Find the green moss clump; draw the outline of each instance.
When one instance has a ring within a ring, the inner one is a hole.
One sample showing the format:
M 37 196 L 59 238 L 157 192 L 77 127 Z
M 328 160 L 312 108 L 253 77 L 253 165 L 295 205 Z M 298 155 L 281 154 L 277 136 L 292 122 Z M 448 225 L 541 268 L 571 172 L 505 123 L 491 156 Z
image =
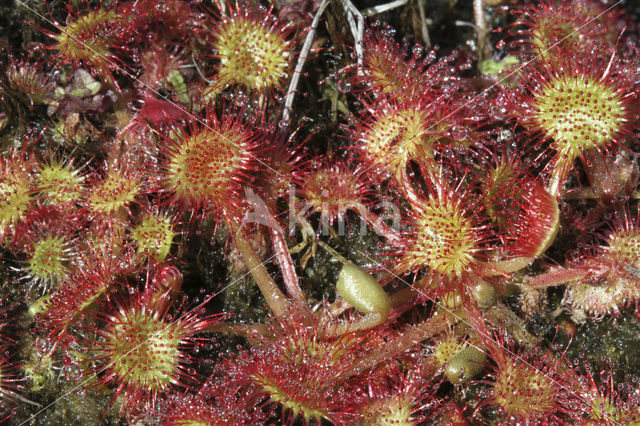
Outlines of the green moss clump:
M 595 371 L 612 370 L 616 382 L 620 383 L 627 380 L 631 376 L 640 376 L 640 323 L 631 311 L 618 318 L 608 317 L 598 322 L 587 322 L 579 327 L 567 352 L 567 356 L 571 361 L 578 360 L 578 364 L 588 362 Z

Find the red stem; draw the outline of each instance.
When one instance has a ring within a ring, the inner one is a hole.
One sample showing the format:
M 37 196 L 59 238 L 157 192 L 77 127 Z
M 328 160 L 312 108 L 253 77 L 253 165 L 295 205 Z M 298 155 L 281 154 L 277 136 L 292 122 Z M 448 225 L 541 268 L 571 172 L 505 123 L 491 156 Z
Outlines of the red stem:
M 299 282 L 294 263 L 289 251 L 285 238 L 280 230 L 272 227 L 271 231 L 273 247 L 276 258 L 282 272 L 284 284 L 288 294 L 297 301 L 303 303 L 305 299 L 304 295 L 299 285 Z
M 527 280 L 528 285 L 535 288 L 546 288 L 561 285 L 567 282 L 581 279 L 587 276 L 588 272 L 581 269 L 569 269 L 561 268 L 559 269 L 555 269 L 539 275 L 532 277 Z
M 249 271 L 259 287 L 269 307 L 276 317 L 283 318 L 290 305 L 289 300 L 280 289 L 264 266 L 261 260 L 247 240 L 243 229 L 239 229 L 238 225 L 234 220 L 230 220 L 230 224 L 234 237 L 235 243 Z

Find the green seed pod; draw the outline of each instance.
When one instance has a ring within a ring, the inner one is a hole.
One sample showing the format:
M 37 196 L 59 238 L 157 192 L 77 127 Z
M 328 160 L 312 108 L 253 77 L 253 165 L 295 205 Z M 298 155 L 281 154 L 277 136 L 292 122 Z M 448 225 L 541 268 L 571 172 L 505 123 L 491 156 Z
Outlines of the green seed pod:
M 490 284 L 483 280 L 479 280 L 471 289 L 472 295 L 481 309 L 485 309 L 490 307 L 494 305 L 496 301 L 496 292 L 494 287 Z
M 339 274 L 337 282 L 337 292 L 344 300 L 363 313 L 374 313 L 379 314 L 382 318 L 386 318 L 390 310 L 389 300 L 381 285 L 370 275 L 353 263 L 345 263 Z
M 486 357 L 485 353 L 472 346 L 469 346 L 460 351 L 450 359 L 446 367 L 445 372 L 446 377 L 451 383 L 458 384 L 470 379 L 479 374 L 482 370 Z

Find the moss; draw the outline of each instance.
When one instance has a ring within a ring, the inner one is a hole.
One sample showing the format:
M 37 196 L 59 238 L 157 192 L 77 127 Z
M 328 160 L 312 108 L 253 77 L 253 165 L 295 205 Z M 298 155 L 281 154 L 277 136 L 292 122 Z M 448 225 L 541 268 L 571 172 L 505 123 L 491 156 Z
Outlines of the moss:
M 100 393 L 95 393 L 91 391 L 78 391 L 76 382 L 63 380 L 58 382 L 57 392 L 51 394 L 51 389 L 47 389 L 44 394 L 48 394 L 49 398 L 41 400 L 41 404 L 46 407 L 55 402 L 53 406 L 44 410 L 40 407 L 33 406 L 26 404 L 21 404 L 12 420 L 16 424 L 32 421 L 36 424 L 46 426 L 66 425 L 73 426 L 96 425 L 121 425 L 126 424 L 113 416 L 118 412 L 115 408 L 109 409 L 111 397 L 110 392 Z M 43 390 L 38 394 L 43 395 Z
M 382 239 L 368 227 L 352 212 L 348 212 L 343 229 L 339 223 L 333 226 L 337 233 L 329 238 L 325 236 L 319 237 L 348 260 L 367 270 L 373 267 L 375 263 L 382 260 L 383 247 L 381 243 Z M 303 290 L 307 292 L 310 297 L 316 300 L 322 300 L 327 298 L 332 301 L 335 297 L 335 287 L 342 265 L 341 261 L 335 258 L 320 247 L 318 247 L 315 257 L 308 261 L 303 274 L 307 279 L 303 286 Z
M 589 321 L 579 327 L 567 352 L 568 358 L 572 361 L 577 361 L 579 365 L 584 362 L 590 363 L 594 371 L 608 370 L 612 368 L 616 382 L 621 383 L 630 376 L 640 376 L 640 324 L 632 311 L 628 312 L 619 318 L 608 317 L 600 322 Z
M 269 311 L 265 307 L 265 301 L 257 285 L 250 276 L 244 276 L 229 281 L 221 295 L 223 302 L 223 312 L 234 312 L 233 322 L 263 322 Z
M 65 375 L 75 376 L 78 372 L 74 364 L 64 368 L 62 374 L 60 361 L 47 356 L 51 348 L 42 348 L 27 329 L 31 326 L 31 321 L 24 318 L 19 322 L 24 328 L 20 338 L 20 359 L 25 360 L 22 364 L 21 371 L 26 380 L 23 384 L 28 389 L 20 393 L 26 398 L 39 405 L 23 403 L 18 404 L 15 415 L 11 420 L 13 424 L 21 424 L 25 422 L 30 424 L 47 425 L 118 425 L 124 424 L 117 419 L 117 404 L 110 408 L 112 393 L 98 390 L 82 390 L 74 380 L 69 380 Z M 76 362 L 81 355 L 73 351 L 69 351 L 70 360 L 77 356 Z M 59 354 L 55 354 L 55 359 L 59 359 Z

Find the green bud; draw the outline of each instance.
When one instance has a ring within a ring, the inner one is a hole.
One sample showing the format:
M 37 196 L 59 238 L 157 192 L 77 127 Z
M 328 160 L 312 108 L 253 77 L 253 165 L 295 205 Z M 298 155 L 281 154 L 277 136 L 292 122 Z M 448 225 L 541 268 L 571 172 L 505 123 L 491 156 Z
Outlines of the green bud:
M 390 310 L 389 301 L 387 295 L 379 283 L 370 275 L 353 263 L 345 263 L 339 274 L 337 285 L 337 292 L 344 300 L 363 313 L 376 313 L 386 318 Z
M 494 305 L 497 299 L 496 294 L 495 288 L 490 284 L 483 280 L 480 280 L 471 287 L 471 292 L 478 305 L 482 309 L 486 309 Z
M 38 314 L 42 314 L 48 311 L 49 305 L 48 307 L 47 303 L 51 296 L 49 293 L 49 295 L 45 295 L 39 298 L 29 306 L 28 311 L 29 316 L 33 318 Z
M 172 70 L 168 75 L 168 80 L 175 90 L 176 96 L 183 104 L 187 104 L 190 102 L 190 98 L 188 94 L 188 88 L 181 73 L 177 70 Z
M 479 374 L 482 370 L 486 357 L 485 353 L 472 346 L 468 346 L 457 353 L 450 359 L 446 367 L 445 372 L 446 377 L 451 383 L 458 384 L 471 378 Z
M 506 70 L 515 65 L 519 64 L 519 60 L 514 56 L 507 56 L 501 61 L 497 61 L 490 59 L 485 60 L 478 63 L 478 69 L 482 74 L 489 75 L 496 75 Z

